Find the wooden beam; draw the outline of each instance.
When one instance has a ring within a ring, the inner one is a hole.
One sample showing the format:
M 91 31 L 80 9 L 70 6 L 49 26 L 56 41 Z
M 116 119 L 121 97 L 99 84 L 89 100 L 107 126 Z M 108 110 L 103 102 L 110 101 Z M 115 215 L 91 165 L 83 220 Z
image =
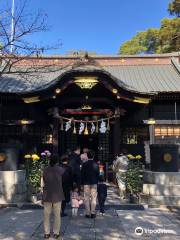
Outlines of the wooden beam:
M 115 157 L 118 153 L 119 155 L 120 147 L 121 140 L 120 131 L 120 118 L 116 118 L 115 121 L 115 123 L 113 129 L 113 151 Z
M 60 99 L 60 104 L 61 106 L 65 104 L 69 104 L 76 103 L 83 104 L 87 103 L 85 104 L 98 103 L 102 103 L 107 104 L 111 106 L 115 106 L 114 105 L 113 101 L 106 98 L 99 98 L 93 97 L 89 97 L 89 99 L 85 99 L 77 97 L 77 98 L 75 97 L 73 98 L 66 98 Z

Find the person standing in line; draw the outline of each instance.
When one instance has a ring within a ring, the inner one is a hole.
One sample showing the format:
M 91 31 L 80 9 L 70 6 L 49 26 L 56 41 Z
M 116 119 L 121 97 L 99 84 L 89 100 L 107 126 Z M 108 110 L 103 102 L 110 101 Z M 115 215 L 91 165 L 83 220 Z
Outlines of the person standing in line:
M 62 201 L 61 213 L 61 217 L 64 217 L 68 215 L 65 212 L 66 204 L 70 202 L 70 193 L 73 187 L 73 181 L 72 170 L 70 166 L 68 164 L 69 160 L 68 159 L 68 155 L 62 155 L 60 161 L 61 159 L 60 166 L 63 170 L 64 171 L 62 177 L 62 184 L 65 200 Z
M 100 177 L 104 177 L 104 164 L 99 161 L 98 163 L 99 167 L 99 175 Z
M 97 187 L 99 174 L 99 169 L 98 165 L 94 160 L 94 154 L 92 151 L 88 151 L 87 155 L 88 157 L 88 161 L 85 162 L 82 166 L 81 172 L 82 184 L 84 187 L 84 194 L 85 212 L 85 217 L 90 218 L 95 218 L 96 216 L 95 210 L 96 208 L 97 191 Z
M 113 171 L 114 171 L 116 176 L 117 182 L 119 189 L 120 193 L 120 197 L 124 199 L 126 198 L 126 174 L 128 166 L 129 161 L 127 156 L 122 153 L 118 156 L 117 156 L 113 163 Z
M 76 183 L 79 190 L 79 194 L 80 193 L 81 187 L 81 164 L 80 151 L 80 147 L 78 146 L 77 148 L 76 146 L 74 150 L 69 157 L 69 164 L 72 169 L 73 177 L 73 182 Z
M 71 149 L 67 148 L 69 149 L 67 149 L 65 154 L 69 155 L 67 156 L 69 157 L 72 153 Z
M 62 181 L 63 169 L 58 166 L 57 164 L 58 162 L 56 157 L 52 156 L 50 160 L 50 162 L 49 166 L 44 169 L 43 174 L 43 179 L 41 182 L 43 188 L 43 192 L 44 212 L 44 233 L 45 231 L 44 238 L 49 240 L 50 236 L 50 219 L 51 213 L 53 210 L 54 215 L 53 232 L 53 236 L 56 240 L 60 237 L 60 233 L 61 221 L 60 216 L 61 208 L 61 204 L 64 199 L 64 195 L 62 185 Z
M 83 148 L 83 153 L 80 155 L 82 163 L 86 162 L 88 159 L 87 152 L 89 151 L 88 148 Z
M 99 204 L 100 212 L 103 216 L 105 209 L 104 209 L 105 207 L 104 206 L 106 198 L 107 198 L 107 186 L 105 182 L 104 183 L 104 178 L 105 177 L 101 176 L 99 178 L 98 187 L 97 185 L 98 199 Z

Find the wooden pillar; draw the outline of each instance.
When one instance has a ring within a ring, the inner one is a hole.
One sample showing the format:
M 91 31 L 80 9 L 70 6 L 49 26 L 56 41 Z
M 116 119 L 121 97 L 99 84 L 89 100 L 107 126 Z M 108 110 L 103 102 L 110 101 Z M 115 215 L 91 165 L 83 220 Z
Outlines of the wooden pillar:
M 25 123 L 23 126 L 22 124 L 22 138 L 23 148 L 23 152 L 24 156 L 26 154 L 28 154 L 28 149 L 29 151 L 28 146 L 28 127 Z
M 154 144 L 155 142 L 155 128 L 154 124 L 150 124 L 149 127 L 149 132 L 150 140 L 150 144 Z M 150 103 L 149 108 L 149 119 L 152 118 L 154 118 L 154 111 L 152 103 Z
M 2 119 L 2 104 L 0 102 L 0 123 Z
M 150 139 L 150 144 L 154 144 L 155 142 L 155 126 L 153 125 L 149 125 L 149 129 Z
M 121 139 L 120 128 L 120 118 L 117 118 L 116 117 L 114 126 L 113 131 L 113 150 L 114 156 L 118 154 L 119 154 L 120 148 Z
M 59 119 L 57 117 L 58 112 L 57 108 L 54 108 L 53 123 L 52 139 L 53 151 L 53 155 L 54 155 L 58 156 L 59 152 Z

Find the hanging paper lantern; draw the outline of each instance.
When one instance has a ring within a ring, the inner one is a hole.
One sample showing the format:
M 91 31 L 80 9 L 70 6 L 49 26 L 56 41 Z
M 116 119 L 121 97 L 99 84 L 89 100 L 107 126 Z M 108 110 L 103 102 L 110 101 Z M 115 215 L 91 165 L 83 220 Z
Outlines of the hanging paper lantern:
M 86 123 L 86 127 L 84 133 L 84 135 L 88 135 L 89 133 L 88 134 L 87 122 Z
M 83 130 L 84 132 L 84 127 L 85 127 L 83 122 L 80 123 L 79 134 L 82 134 Z
M 104 120 L 102 120 L 101 123 L 100 127 L 100 131 L 101 133 L 105 133 L 107 129 L 106 126 L 106 124 Z
M 65 129 L 66 133 L 71 127 L 71 121 L 70 119 L 67 123 L 66 121 Z
M 91 134 L 93 134 L 95 132 L 96 128 L 94 123 L 92 121 L 91 126 Z

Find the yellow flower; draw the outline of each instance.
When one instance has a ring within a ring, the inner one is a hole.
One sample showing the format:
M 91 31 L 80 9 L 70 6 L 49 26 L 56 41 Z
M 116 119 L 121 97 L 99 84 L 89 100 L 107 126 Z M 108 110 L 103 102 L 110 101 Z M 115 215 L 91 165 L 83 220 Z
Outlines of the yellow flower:
M 33 161 L 38 160 L 41 158 L 36 154 L 32 154 L 32 159 Z
M 31 157 L 31 155 L 29 154 L 27 154 L 23 157 L 26 159 L 32 158 Z
M 128 154 L 127 157 L 130 159 L 135 159 L 135 158 L 132 154 Z
M 137 155 L 136 158 L 137 159 L 141 159 L 143 157 L 141 155 Z

